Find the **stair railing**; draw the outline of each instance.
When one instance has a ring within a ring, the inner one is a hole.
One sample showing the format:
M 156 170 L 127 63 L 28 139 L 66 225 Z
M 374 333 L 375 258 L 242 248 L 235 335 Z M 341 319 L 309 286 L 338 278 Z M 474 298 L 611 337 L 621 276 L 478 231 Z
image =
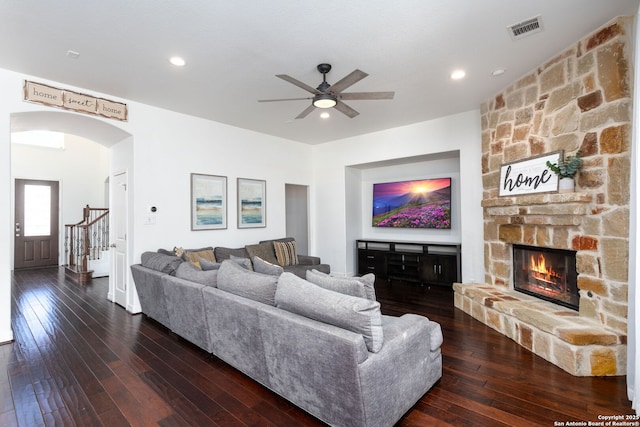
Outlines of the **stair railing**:
M 83 218 L 78 224 L 65 224 L 65 260 L 67 263 L 67 267 L 78 272 L 88 272 L 88 260 L 96 260 L 101 258 L 102 252 L 109 249 L 109 212 L 108 208 L 91 208 L 88 204 L 83 210 Z

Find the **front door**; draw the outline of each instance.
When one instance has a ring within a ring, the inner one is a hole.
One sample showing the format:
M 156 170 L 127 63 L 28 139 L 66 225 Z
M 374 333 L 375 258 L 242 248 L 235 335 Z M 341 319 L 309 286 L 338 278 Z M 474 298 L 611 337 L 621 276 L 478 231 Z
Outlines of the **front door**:
M 59 265 L 59 224 L 58 220 L 59 210 L 59 183 L 55 181 L 45 181 L 37 180 L 15 179 L 15 214 L 14 269 L 42 267 Z
M 113 301 L 127 309 L 127 218 L 128 214 L 127 193 L 127 173 L 123 172 L 114 176 L 110 184 L 112 201 L 110 208 L 110 216 L 112 233 L 111 246 L 112 273 L 110 276 L 110 287 L 113 291 Z

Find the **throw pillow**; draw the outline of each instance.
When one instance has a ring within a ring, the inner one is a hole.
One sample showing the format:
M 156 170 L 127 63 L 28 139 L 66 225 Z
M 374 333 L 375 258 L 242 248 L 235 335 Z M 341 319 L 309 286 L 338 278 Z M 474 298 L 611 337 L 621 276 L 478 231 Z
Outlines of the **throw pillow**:
M 199 269 L 194 265 L 188 262 L 184 262 L 177 268 L 175 276 L 186 280 L 205 285 L 215 287 L 217 286 L 217 280 L 218 270 L 214 270 L 204 271 Z
M 375 276 L 371 273 L 361 277 L 335 277 L 320 271 L 314 269 L 306 271 L 306 279 L 311 282 L 323 288 L 349 295 L 368 299 L 376 302 L 375 290 L 374 287 Z
M 212 247 L 205 247 L 207 248 L 196 249 L 192 249 L 184 250 L 183 255 L 183 259 L 191 263 L 200 269 L 202 269 L 199 261 L 201 257 L 202 258 L 210 262 L 215 263 L 216 261 Z
M 362 335 L 369 352 L 377 353 L 382 348 L 383 342 L 382 316 L 379 303 L 363 298 L 347 295 L 322 288 L 296 276 L 292 273 L 285 272 L 279 277 L 275 299 L 277 307 L 315 320 L 343 328 Z
M 260 244 L 250 245 L 246 245 L 245 248 L 251 260 L 255 257 L 258 257 L 272 264 L 276 264 L 278 263 L 274 249 L 274 246 L 272 242 L 265 242 Z
M 227 292 L 262 303 L 270 305 L 275 305 L 275 296 L 277 284 L 277 277 L 247 270 L 233 261 L 228 260 L 223 262 L 218 272 L 217 282 L 218 288 Z
M 245 257 L 241 257 L 233 255 L 230 255 L 230 259 L 229 260 L 239 265 L 245 269 L 248 270 L 253 270 L 253 266 L 252 265 L 251 260 Z
M 296 251 L 296 242 L 294 241 L 282 242 L 274 241 L 273 245 L 278 263 L 279 265 L 283 266 L 298 265 L 299 263 Z
M 154 252 L 144 252 L 141 256 L 141 266 L 170 275 L 175 275 L 176 270 L 183 261 L 182 259 L 177 257 Z
M 217 262 L 212 262 L 207 260 L 203 258 L 199 258 L 199 262 L 202 270 L 206 271 L 219 269 L 219 268 L 221 264 Z
M 280 266 L 266 261 L 258 256 L 254 256 L 252 259 L 253 268 L 255 272 L 266 274 L 278 276 L 284 272 L 283 268 Z

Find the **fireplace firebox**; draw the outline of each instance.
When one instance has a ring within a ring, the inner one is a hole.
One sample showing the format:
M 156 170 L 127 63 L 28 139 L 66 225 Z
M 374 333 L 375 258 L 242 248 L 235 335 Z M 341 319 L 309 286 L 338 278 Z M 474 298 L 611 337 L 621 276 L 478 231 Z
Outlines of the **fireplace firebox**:
M 514 289 L 521 292 L 577 310 L 579 306 L 579 293 L 577 288 L 576 251 L 518 245 L 513 245 L 513 255 Z

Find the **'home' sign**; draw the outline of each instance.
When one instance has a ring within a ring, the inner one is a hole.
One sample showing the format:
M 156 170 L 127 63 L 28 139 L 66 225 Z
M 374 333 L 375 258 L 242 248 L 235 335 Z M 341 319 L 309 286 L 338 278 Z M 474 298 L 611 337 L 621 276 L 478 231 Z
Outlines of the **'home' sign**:
M 558 191 L 558 176 L 547 167 L 546 162 L 557 163 L 562 155 L 561 151 L 557 151 L 552 153 L 502 165 L 500 171 L 499 196 L 511 196 Z

